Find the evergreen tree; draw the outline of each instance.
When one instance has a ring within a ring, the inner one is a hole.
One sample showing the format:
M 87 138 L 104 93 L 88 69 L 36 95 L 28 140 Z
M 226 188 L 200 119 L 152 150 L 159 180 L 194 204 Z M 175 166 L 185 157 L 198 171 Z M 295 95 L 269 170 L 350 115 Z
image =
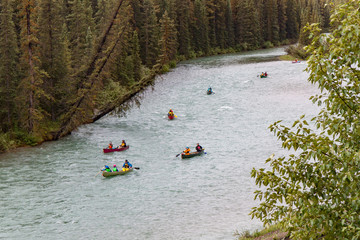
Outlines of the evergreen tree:
M 142 8 L 143 8 L 143 12 L 141 17 L 143 25 L 140 28 L 140 35 L 141 57 L 143 62 L 146 66 L 151 67 L 156 63 L 158 52 L 158 47 L 159 31 L 157 23 L 156 15 L 155 14 L 155 9 L 152 0 L 144 0 Z
M 286 5 L 285 1 L 287 0 L 277 0 L 278 11 L 278 15 L 279 33 L 279 39 L 280 41 L 284 41 L 285 40 L 287 35 L 286 28 L 287 17 L 286 14 Z
M 190 0 L 176 0 L 177 24 L 176 23 L 178 33 L 177 40 L 179 47 L 179 49 L 178 53 L 187 57 L 189 56 L 190 44 L 190 35 L 189 31 L 190 13 L 189 14 L 190 8 L 189 10 L 190 4 Z M 168 12 L 166 15 L 167 15 L 168 18 Z
M 141 78 L 141 65 L 140 48 L 139 41 L 137 32 L 136 29 L 133 33 L 132 42 L 132 53 L 133 69 L 134 77 L 133 75 L 134 81 L 138 82 Z
M 299 25 L 298 16 L 297 5 L 295 0 L 287 0 L 287 6 L 286 11 L 287 19 L 286 28 L 287 38 L 290 39 L 298 39 L 299 33 Z
M 16 103 L 15 105 L 16 88 L 18 84 L 19 75 L 18 74 L 19 69 L 18 66 L 19 61 L 18 56 L 18 49 L 16 33 L 15 26 L 12 20 L 13 18 L 13 9 L 10 3 L 10 0 L 3 0 L 0 4 L 0 57 L 0 126 L 0 131 L 5 132 L 9 131 L 15 125 L 16 115 Z
M 40 109 L 39 104 L 39 98 L 46 95 L 41 87 L 43 82 L 42 78 L 47 74 L 40 69 L 41 63 L 39 57 L 37 32 L 36 23 L 38 17 L 34 0 L 23 0 L 20 13 L 21 19 L 20 25 L 21 29 L 21 49 L 22 55 L 21 59 L 22 63 L 23 77 L 19 89 L 22 93 L 19 97 L 20 106 L 21 110 L 20 111 L 22 115 L 21 120 L 24 126 L 29 133 L 35 133 L 39 128 L 39 122 L 43 119 L 45 112 Z
M 278 43 L 279 41 L 279 35 L 278 14 L 277 1 L 275 0 L 266 0 L 264 4 L 264 11 L 263 11 L 265 23 L 264 34 L 264 39 L 265 41 L 269 41 L 273 43 Z
M 70 48 L 72 55 L 71 62 L 73 71 L 78 71 L 85 67 L 85 65 L 89 59 L 89 55 L 86 54 L 89 52 L 87 38 L 89 32 L 88 27 L 94 26 L 90 19 L 92 15 L 89 8 L 87 4 L 89 2 L 84 2 L 80 0 L 69 0 L 70 9 L 70 13 L 67 18 L 68 20 Z
M 192 27 L 193 25 L 192 32 L 192 38 L 194 49 L 197 51 L 201 51 L 205 53 L 206 54 L 208 54 L 210 49 L 209 43 L 208 30 L 208 22 L 206 6 L 204 2 L 204 0 L 195 0 L 194 7 L 194 17 Z
M 160 19 L 161 29 L 161 36 L 159 42 L 160 55 L 158 61 L 159 65 L 163 65 L 174 59 L 177 52 L 177 33 L 176 28 L 174 23 L 168 16 L 167 12 L 165 12 L 161 20 Z
M 235 36 L 237 43 L 241 44 L 246 51 L 248 47 L 251 49 L 256 48 L 260 45 L 260 26 L 258 13 L 256 10 L 255 4 L 253 0 L 245 0 L 245 1 L 237 4 L 235 8 L 236 9 L 235 28 Z
M 63 110 L 63 104 L 61 104 L 62 95 L 61 93 L 65 91 L 59 87 L 64 87 L 68 85 L 66 83 L 68 78 L 69 65 L 66 61 L 66 49 L 63 40 L 63 27 L 65 23 L 64 18 L 61 17 L 62 7 L 62 1 L 54 0 L 41 0 L 39 8 L 39 31 L 38 33 L 39 39 L 41 67 L 49 74 L 43 79 L 44 83 L 43 87 L 52 100 L 44 99 L 42 105 L 45 110 L 51 114 L 51 120 L 55 121 L 56 119 Z
M 232 1 L 228 0 L 226 2 L 225 22 L 226 29 L 225 34 L 225 46 L 226 48 L 230 47 L 234 47 L 235 43 L 234 34 L 234 23 L 232 9 L 231 2 Z

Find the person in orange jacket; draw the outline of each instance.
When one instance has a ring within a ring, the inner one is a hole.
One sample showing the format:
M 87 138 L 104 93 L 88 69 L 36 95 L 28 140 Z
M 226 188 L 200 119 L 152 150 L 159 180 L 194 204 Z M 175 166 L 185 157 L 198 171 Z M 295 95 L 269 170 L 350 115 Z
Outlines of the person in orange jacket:
M 183 151 L 185 154 L 185 155 L 189 155 L 190 153 L 190 148 L 189 147 L 185 147 L 187 148 Z

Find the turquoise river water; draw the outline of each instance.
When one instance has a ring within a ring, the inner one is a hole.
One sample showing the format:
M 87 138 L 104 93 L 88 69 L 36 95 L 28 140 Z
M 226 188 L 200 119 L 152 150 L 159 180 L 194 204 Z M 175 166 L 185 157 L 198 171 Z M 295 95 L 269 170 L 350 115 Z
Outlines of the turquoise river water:
M 273 152 L 278 156 L 286 153 L 277 139 L 268 129 L 269 125 L 278 120 L 283 120 L 288 126 L 301 115 L 314 116 L 319 110 L 307 99 L 319 91 L 307 81 L 306 62 L 294 64 L 287 61 L 278 61 L 276 57 L 285 54 L 284 48 L 272 49 L 203 58 L 180 63 L 175 69 L 159 78 L 143 94 L 138 106 L 134 105 L 124 117 L 109 115 L 93 124 L 82 126 L 71 135 L 55 142 L 48 142 L 33 148 L 22 148 L 12 152 L 0 155 L 0 239 L 162 239 L 166 240 L 173 239 L 235 239 L 233 234 L 238 231 L 262 229 L 262 223 L 255 219 L 251 220 L 249 213 L 256 203 L 253 192 L 258 189 L 250 175 L 252 168 L 266 167 L 265 161 Z M 126 175 L 106 178 L 100 175 L 95 176 L 104 165 L 122 164 L 126 158 L 139 169 Z M 188 146 L 193 149 L 198 141 L 205 149 L 207 154 L 186 160 L 175 156 Z M 102 150 L 110 141 L 119 145 L 124 138 L 131 147 L 126 151 L 104 154 Z M 170 122 L 166 115 L 171 107 L 178 118 Z M 268 71 L 269 77 L 263 80 L 257 76 L 263 71 Z M 216 94 L 206 96 L 206 90 L 210 85 Z

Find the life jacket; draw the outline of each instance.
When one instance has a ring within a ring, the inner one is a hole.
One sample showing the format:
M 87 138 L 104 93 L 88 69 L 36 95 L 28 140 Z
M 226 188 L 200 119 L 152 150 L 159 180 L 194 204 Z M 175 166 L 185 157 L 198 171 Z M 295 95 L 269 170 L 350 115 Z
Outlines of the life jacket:
M 122 142 L 121 145 L 121 147 L 126 147 L 126 143 L 124 142 Z
M 184 152 L 186 155 L 189 155 L 190 151 L 190 149 L 185 149 Z
M 106 172 L 111 172 L 111 169 L 110 168 L 106 168 Z
M 123 168 L 129 168 L 129 165 L 128 164 L 124 164 Z
M 200 146 L 196 146 L 196 149 L 199 153 L 202 149 L 202 147 Z
M 113 145 L 109 144 L 108 148 L 111 149 L 113 148 Z
M 173 116 L 175 114 L 173 112 L 169 112 L 168 114 L 169 116 Z
M 113 172 L 118 172 L 118 170 L 115 166 L 113 169 Z

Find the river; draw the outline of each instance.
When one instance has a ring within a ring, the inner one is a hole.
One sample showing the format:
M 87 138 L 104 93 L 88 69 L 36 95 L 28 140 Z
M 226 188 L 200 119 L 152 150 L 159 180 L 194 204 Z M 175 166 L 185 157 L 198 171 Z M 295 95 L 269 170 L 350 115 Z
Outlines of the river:
M 265 161 L 273 152 L 278 156 L 286 153 L 277 139 L 268 129 L 269 125 L 278 120 L 283 120 L 288 126 L 301 115 L 314 116 L 319 110 L 307 99 L 319 91 L 307 81 L 306 62 L 295 64 L 275 59 L 284 53 L 284 48 L 271 49 L 202 58 L 183 62 L 170 72 L 160 77 L 143 94 L 139 105 L 130 109 L 124 117 L 109 115 L 93 124 L 82 126 L 72 134 L 56 142 L 48 142 L 33 148 L 22 148 L 10 153 L 0 155 L 0 239 L 147 239 L 220 239 L 234 239 L 235 231 L 262 229 L 262 223 L 255 219 L 251 220 L 249 213 L 256 204 L 253 192 L 258 189 L 250 175 L 252 168 L 265 167 Z M 126 158 L 139 169 L 126 175 L 109 178 L 96 175 L 104 164 L 120 166 Z M 205 155 L 185 160 L 175 156 L 188 146 L 193 149 L 198 141 L 205 149 Z M 131 146 L 127 151 L 105 154 L 101 151 L 110 141 L 119 145 L 123 138 Z M 166 115 L 170 107 L 178 117 L 170 122 Z M 268 71 L 269 77 L 263 80 L 257 76 L 263 71 Z M 206 89 L 211 86 L 215 94 L 206 96 Z

